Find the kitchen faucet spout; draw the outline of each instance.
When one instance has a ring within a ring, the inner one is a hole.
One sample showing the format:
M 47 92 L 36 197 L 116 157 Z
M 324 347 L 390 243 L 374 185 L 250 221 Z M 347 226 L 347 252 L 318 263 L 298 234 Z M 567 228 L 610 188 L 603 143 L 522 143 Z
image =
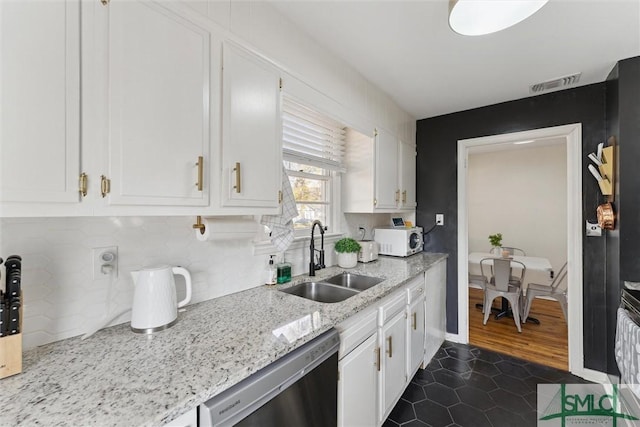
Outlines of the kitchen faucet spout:
M 310 251 L 309 276 L 315 276 L 315 271 L 320 269 L 325 268 L 324 251 L 324 233 L 326 229 L 319 220 L 315 220 L 312 224 L 311 230 Z M 314 232 L 316 225 L 319 229 L 321 234 L 321 249 L 319 250 L 315 249 Z M 319 254 L 317 258 L 317 264 L 314 260 L 316 250 Z

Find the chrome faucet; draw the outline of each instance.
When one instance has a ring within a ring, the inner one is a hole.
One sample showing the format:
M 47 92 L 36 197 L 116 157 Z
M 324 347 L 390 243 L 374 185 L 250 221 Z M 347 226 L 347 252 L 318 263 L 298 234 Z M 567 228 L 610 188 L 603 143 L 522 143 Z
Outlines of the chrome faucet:
M 315 271 L 326 267 L 324 263 L 324 233 L 326 229 L 319 220 L 315 220 L 312 225 L 311 230 L 310 253 L 309 272 L 309 276 L 315 276 Z M 318 226 L 321 234 L 321 249 L 319 250 L 315 249 L 314 235 L 314 231 L 316 226 Z M 316 262 L 314 262 L 314 258 L 316 250 L 319 254 L 316 258 Z

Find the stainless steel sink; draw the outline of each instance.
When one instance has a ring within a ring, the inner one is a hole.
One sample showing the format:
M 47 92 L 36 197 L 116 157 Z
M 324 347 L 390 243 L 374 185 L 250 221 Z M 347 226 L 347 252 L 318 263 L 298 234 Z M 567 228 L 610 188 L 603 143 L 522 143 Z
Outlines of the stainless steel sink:
M 281 289 L 280 291 L 318 302 L 331 303 L 340 302 L 358 293 L 360 291 L 322 282 L 304 282 L 285 289 Z
M 337 285 L 343 287 L 360 291 L 362 291 L 370 288 L 385 280 L 381 278 L 367 276 L 344 272 L 344 273 L 337 275 L 323 281 L 325 282 Z

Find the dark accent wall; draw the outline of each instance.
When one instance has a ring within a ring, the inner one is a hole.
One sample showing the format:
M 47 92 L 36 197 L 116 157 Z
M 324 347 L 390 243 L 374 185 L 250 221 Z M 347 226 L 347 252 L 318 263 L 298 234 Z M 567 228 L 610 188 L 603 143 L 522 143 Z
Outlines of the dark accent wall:
M 617 309 L 624 280 L 640 282 L 640 175 L 637 170 L 640 159 L 640 56 L 620 61 L 613 69 L 606 82 L 606 131 L 608 136 L 614 136 L 617 142 L 615 199 L 613 203 L 617 214 L 615 230 L 606 233 L 606 273 L 608 306 L 607 311 L 607 323 L 615 326 Z M 607 362 L 608 373 L 617 373 L 617 366 L 611 350 L 614 346 L 614 333 L 607 336 L 607 346 L 610 350 Z
M 605 141 L 605 101 L 606 85 L 605 82 L 581 87 L 421 120 L 417 121 L 417 201 L 416 222 L 426 228 L 433 224 L 435 213 L 445 213 L 445 226 L 437 228 L 426 236 L 425 251 L 447 252 L 451 255 L 447 270 L 447 332 L 458 333 L 457 314 L 457 257 L 457 140 L 577 123 L 582 123 L 582 150 L 585 155 L 595 150 L 599 142 Z M 601 371 L 607 371 L 607 349 L 604 344 L 608 337 L 605 274 L 605 237 L 584 237 L 583 241 L 584 311 L 584 343 L 585 367 Z M 583 185 L 582 224 L 587 219 L 596 221 L 595 208 L 604 200 L 600 194 L 597 184 L 587 170 L 588 159 L 583 155 Z M 543 224 L 531 224 L 539 227 L 541 233 L 545 232 Z M 540 207 L 544 207 L 545 200 L 540 200 Z

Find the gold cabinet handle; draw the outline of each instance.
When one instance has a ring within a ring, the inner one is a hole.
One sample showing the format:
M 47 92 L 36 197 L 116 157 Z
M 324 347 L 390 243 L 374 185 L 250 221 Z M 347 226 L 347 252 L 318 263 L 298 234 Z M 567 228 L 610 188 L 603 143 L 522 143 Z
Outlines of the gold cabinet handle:
M 109 192 L 110 194 L 110 179 L 108 179 L 105 175 L 101 175 L 101 195 L 104 199 Z
M 413 312 L 412 315 L 412 326 L 414 330 L 417 330 L 417 312 Z
M 195 185 L 197 186 L 197 190 L 199 191 L 203 191 L 203 169 L 204 163 L 203 156 L 199 156 L 196 165 L 198 169 L 197 172 L 197 181 Z
M 405 203 L 406 203 L 407 199 L 407 192 L 405 189 L 402 193 L 402 202 Z
M 233 170 L 235 173 L 235 180 L 236 184 L 232 187 L 234 188 L 236 193 L 240 193 L 241 191 L 241 167 L 239 162 L 235 162 L 235 167 Z
M 83 172 L 83 173 L 80 174 L 79 179 L 79 192 L 82 197 L 86 197 L 87 194 L 88 180 L 87 174 Z
M 377 371 L 381 371 L 381 351 L 380 347 L 378 347 L 375 349 L 376 355 L 376 361 Z
M 395 195 L 395 202 L 398 203 L 400 199 L 400 190 L 398 190 L 400 189 L 396 190 Z
M 392 343 L 392 336 L 387 337 L 388 347 L 387 351 L 389 358 L 392 358 L 392 353 L 393 355 L 392 348 L 393 350 Z

